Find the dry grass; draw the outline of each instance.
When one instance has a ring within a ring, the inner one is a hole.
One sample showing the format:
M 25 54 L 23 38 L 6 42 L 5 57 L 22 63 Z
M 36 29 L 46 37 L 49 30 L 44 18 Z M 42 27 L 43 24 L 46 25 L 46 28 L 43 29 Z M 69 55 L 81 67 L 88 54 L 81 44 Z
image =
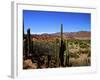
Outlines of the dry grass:
M 26 69 L 36 69 L 37 67 L 38 66 L 34 63 L 32 63 L 31 59 L 26 59 L 28 60 L 24 60 L 23 63 L 23 68 Z

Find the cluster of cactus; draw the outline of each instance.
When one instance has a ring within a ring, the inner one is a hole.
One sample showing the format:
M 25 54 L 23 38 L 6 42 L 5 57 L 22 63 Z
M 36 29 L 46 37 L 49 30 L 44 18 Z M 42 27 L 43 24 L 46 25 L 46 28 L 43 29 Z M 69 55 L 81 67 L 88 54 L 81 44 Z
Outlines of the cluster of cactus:
M 33 51 L 33 41 L 31 39 L 30 29 L 31 28 L 27 29 L 27 35 L 24 35 L 24 39 L 25 39 L 24 43 L 24 47 L 23 51 L 25 56 L 28 57 L 30 57 L 32 55 Z
M 56 39 L 55 46 L 56 44 L 55 48 L 55 52 L 56 62 L 57 67 L 62 66 L 62 67 L 69 66 L 69 53 L 68 44 L 68 40 L 64 40 L 63 37 L 63 24 L 61 24 L 61 32 L 60 39 Z
M 64 40 L 63 37 L 63 24 L 61 24 L 61 34 L 60 39 L 56 39 L 55 44 L 54 48 L 55 46 L 55 52 L 54 56 L 56 63 L 56 67 L 63 66 L 61 67 L 68 66 L 69 66 L 69 53 L 68 44 L 68 40 Z M 23 34 L 24 34 L 23 37 L 25 41 L 24 40 L 23 47 L 23 52 L 26 58 L 27 57 L 33 58 L 34 56 L 33 57 L 34 49 L 34 42 L 32 40 L 30 32 L 30 29 L 27 29 L 27 34 L 26 36 L 23 31 Z M 48 60 L 49 62 L 49 57 Z

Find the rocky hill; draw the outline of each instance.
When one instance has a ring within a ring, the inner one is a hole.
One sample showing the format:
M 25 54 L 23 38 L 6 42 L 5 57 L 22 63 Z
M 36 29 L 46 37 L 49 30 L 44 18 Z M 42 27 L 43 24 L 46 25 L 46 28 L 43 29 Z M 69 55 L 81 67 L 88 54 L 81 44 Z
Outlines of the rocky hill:
M 63 35 L 64 39 L 77 39 L 86 40 L 90 40 L 91 36 L 91 32 L 85 31 L 81 31 L 77 32 L 64 32 Z M 47 34 L 49 33 L 41 34 L 32 34 L 33 41 L 34 40 L 53 40 L 57 38 L 60 38 L 60 32 L 56 32 L 58 33 Z

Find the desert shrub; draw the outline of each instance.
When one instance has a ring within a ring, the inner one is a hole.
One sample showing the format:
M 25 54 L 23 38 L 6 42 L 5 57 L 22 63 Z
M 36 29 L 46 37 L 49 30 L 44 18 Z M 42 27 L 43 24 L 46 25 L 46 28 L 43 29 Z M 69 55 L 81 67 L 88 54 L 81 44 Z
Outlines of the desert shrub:
M 77 59 L 75 58 L 79 58 L 79 54 L 77 53 L 69 53 L 69 57 Z
M 89 40 L 81 40 L 80 43 L 80 48 L 89 48 L 90 46 L 91 41 Z
M 24 60 L 23 63 L 23 69 L 36 69 L 37 68 L 37 64 L 36 63 L 32 63 L 32 60 L 30 59 L 26 59 L 28 60 Z
M 33 45 L 33 53 L 36 54 L 43 54 L 47 53 L 50 54 L 54 53 L 55 49 L 54 51 L 54 43 L 43 42 L 35 41 Z
M 71 42 L 69 42 L 69 45 L 73 45 L 73 43 Z
M 89 45 L 91 42 L 91 40 L 86 40 L 86 41 Z
M 92 56 L 91 55 L 91 51 L 89 49 L 88 53 L 88 57 Z
M 87 49 L 82 50 L 81 48 L 80 53 L 85 54 L 89 54 L 90 56 L 90 51 L 91 50 Z
M 53 56 L 52 55 L 49 61 L 49 67 L 52 68 L 57 67 L 56 60 L 57 59 Z
M 78 44 L 78 40 L 75 40 L 74 43 L 75 45 Z
M 87 45 L 83 43 L 81 43 L 80 46 L 80 48 L 87 48 Z
M 90 60 L 87 58 L 82 58 L 84 59 L 79 58 L 75 59 L 76 58 L 70 58 L 70 64 L 72 64 L 72 66 L 89 66 L 90 64 Z

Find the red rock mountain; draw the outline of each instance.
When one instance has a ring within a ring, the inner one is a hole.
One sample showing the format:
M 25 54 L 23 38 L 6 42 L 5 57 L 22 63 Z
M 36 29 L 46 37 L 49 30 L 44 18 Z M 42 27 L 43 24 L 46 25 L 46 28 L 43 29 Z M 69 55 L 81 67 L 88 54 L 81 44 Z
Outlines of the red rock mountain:
M 91 32 L 85 31 L 81 31 L 77 32 L 64 32 L 63 35 L 64 39 L 79 39 L 86 40 L 90 40 L 91 36 Z M 32 39 L 35 40 L 55 40 L 56 38 L 60 38 L 60 32 L 56 32 L 58 33 L 46 34 L 48 33 L 42 34 L 32 34 Z

